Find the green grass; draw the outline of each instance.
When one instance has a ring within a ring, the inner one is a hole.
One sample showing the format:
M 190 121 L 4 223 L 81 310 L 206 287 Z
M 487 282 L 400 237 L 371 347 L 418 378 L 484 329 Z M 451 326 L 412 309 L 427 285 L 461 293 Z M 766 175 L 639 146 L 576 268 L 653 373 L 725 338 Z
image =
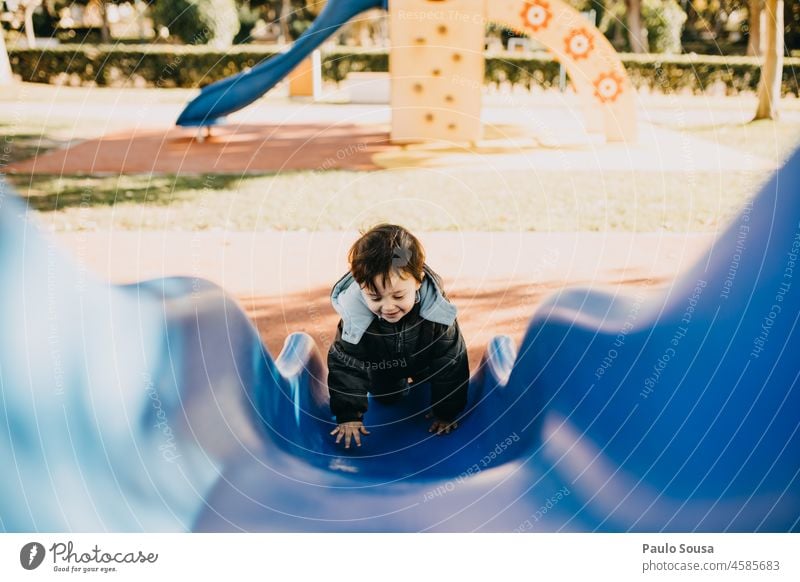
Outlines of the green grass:
M 774 159 L 783 160 L 795 149 L 800 145 L 800 121 L 794 116 L 788 120 L 776 122 L 765 120 L 743 124 L 731 124 L 704 126 L 699 126 L 683 129 L 689 135 L 706 140 L 712 143 L 719 143 L 751 155 Z
M 412 230 L 575 231 L 715 231 L 746 199 L 769 173 L 679 173 L 619 172 L 568 174 L 560 172 L 508 171 L 499 179 L 495 174 L 412 170 L 396 170 L 380 172 L 301 172 L 252 177 L 214 175 L 191 177 L 38 177 L 11 180 L 25 193 L 29 206 L 43 214 L 42 218 L 57 231 L 106 229 L 239 230 L 329 230 L 356 229 L 384 220 L 402 223 Z

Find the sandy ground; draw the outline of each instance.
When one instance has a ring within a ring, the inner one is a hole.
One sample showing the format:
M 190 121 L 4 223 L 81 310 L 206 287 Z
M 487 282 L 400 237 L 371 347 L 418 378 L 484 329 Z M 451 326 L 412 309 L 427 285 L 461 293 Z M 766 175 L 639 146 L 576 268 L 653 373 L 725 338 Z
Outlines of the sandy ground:
M 472 232 L 458 233 L 416 233 L 427 249 L 428 263 L 443 276 L 448 293 L 459 309 L 459 319 L 469 347 L 471 365 L 474 371 L 491 336 L 508 333 L 518 344 L 536 307 L 547 297 L 571 286 L 585 286 L 617 293 L 631 292 L 634 286 L 645 286 L 655 292 L 671 284 L 675 276 L 690 267 L 712 242 L 715 234 L 493 233 Z M 273 357 L 278 355 L 288 334 L 299 331 L 309 333 L 324 352 L 339 320 L 329 301 L 330 288 L 347 269 L 346 256 L 350 244 L 358 237 L 356 232 L 175 233 L 165 232 L 96 232 L 57 235 L 60 243 L 87 271 L 117 283 L 180 275 L 207 279 L 217 283 L 238 300 L 254 322 Z

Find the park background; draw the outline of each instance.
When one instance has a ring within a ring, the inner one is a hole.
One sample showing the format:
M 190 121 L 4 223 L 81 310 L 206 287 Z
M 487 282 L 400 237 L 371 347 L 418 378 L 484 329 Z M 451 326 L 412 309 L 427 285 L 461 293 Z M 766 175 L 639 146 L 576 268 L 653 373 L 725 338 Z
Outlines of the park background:
M 302 122 L 329 129 L 342 121 L 387 125 L 391 114 L 386 103 L 353 103 L 376 88 L 388 67 L 387 17 L 378 10 L 353 21 L 328 41 L 322 51 L 323 94 L 314 99 L 292 99 L 284 82 L 255 105 L 234 115 L 226 131 L 235 142 L 195 144 L 190 130 L 171 130 L 176 116 L 200 86 L 242 70 L 281 50 L 308 27 L 323 4 L 293 0 L 254 2 L 223 0 L 135 2 L 18 1 L 2 2 L 4 46 L 0 46 L 0 130 L 6 139 L 1 169 L 41 221 L 88 270 L 118 283 L 181 274 L 211 279 L 236 296 L 260 330 L 269 350 L 276 355 L 289 332 L 306 330 L 322 347 L 337 319 L 327 298 L 330 286 L 346 269 L 346 250 L 361 230 L 381 220 L 401 223 L 421 237 L 460 309 L 474 370 L 490 336 L 506 332 L 519 342 L 527 321 L 543 297 L 569 285 L 662 287 L 691 262 L 800 142 L 800 107 L 796 69 L 800 40 L 800 7 L 797 2 L 633 0 L 570 1 L 596 23 L 618 51 L 636 88 L 641 137 L 637 144 L 604 144 L 587 135 L 580 124 L 576 97 L 551 55 L 516 32 L 490 25 L 486 35 L 486 82 L 483 90 L 486 142 L 473 148 L 411 148 L 379 153 L 346 146 L 319 150 L 312 131 L 296 138 L 292 158 L 303 162 L 264 169 L 225 165 L 264 143 L 254 126 L 285 127 Z M 770 21 L 779 28 L 780 98 L 772 97 L 764 119 L 753 122 Z M 144 140 L 144 164 L 132 153 L 104 164 L 102 152 L 110 140 L 124 143 L 134 135 Z M 88 143 L 71 158 L 46 156 Z M 158 157 L 171 158 L 165 170 L 147 162 Z
M 595 21 L 594 47 L 616 46 L 622 65 L 593 78 L 596 102 L 634 104 L 637 132 L 618 142 L 587 130 L 577 85 L 539 44 L 493 25 L 473 35 L 487 62 L 483 82 L 464 87 L 482 91 L 482 136 L 474 141 L 397 145 L 388 139 L 393 113 L 386 98 L 389 53 L 386 18 L 375 12 L 357 20 L 322 48 L 313 94 L 299 97 L 287 82 L 209 131 L 175 126 L 177 117 L 203 86 L 275 58 L 310 24 L 323 4 L 193 2 L 59 4 L 39 2 L 3 2 L 0 101 L 3 241 L 3 346 L 0 361 L 7 425 L 0 452 L 20 477 L 3 482 L 2 526 L 17 531 L 423 530 L 562 531 L 794 531 L 798 528 L 796 353 L 796 298 L 785 278 L 794 271 L 797 244 L 796 165 L 776 173 L 800 141 L 795 3 L 576 2 L 568 26 Z M 456 306 L 470 353 L 472 409 L 452 438 L 429 435 L 423 422 L 425 388 L 411 390 L 397 408 L 371 404 L 369 422 L 375 433 L 364 447 L 344 453 L 332 443 L 323 358 L 338 319 L 329 302 L 329 288 L 346 270 L 347 250 L 360 231 L 381 220 L 402 223 L 420 237 Z M 555 0 L 512 0 L 513 17 L 539 35 L 532 16 L 546 17 Z M 567 36 L 554 36 L 549 48 L 580 56 Z M 449 71 L 426 62 L 421 74 L 450 80 Z M 629 80 L 603 92 L 601 80 L 618 79 L 623 65 Z M 453 27 L 441 22 L 429 29 L 444 37 Z M 476 11 L 501 6 L 471 1 Z
M 401 223 L 420 236 L 459 307 L 474 369 L 490 336 L 506 332 L 518 341 L 541 298 L 574 284 L 617 289 L 633 285 L 654 290 L 666 285 L 700 253 L 800 142 L 797 65 L 800 48 L 800 7 L 797 2 L 634 0 L 570 1 L 598 26 L 619 52 L 637 92 L 640 138 L 636 144 L 604 144 L 589 136 L 581 126 L 577 99 L 552 56 L 519 33 L 489 24 L 486 33 L 486 76 L 483 91 L 486 140 L 470 148 L 406 148 L 384 152 L 319 146 L 312 130 L 287 142 L 292 163 L 275 166 L 228 164 L 267 143 L 262 129 L 301 123 L 326 128 L 388 125 L 390 114 L 387 104 L 370 102 L 388 68 L 388 23 L 380 10 L 361 16 L 328 40 L 322 51 L 323 92 L 314 99 L 290 98 L 285 82 L 248 109 L 234 114 L 218 138 L 199 145 L 190 130 L 172 129 L 179 112 L 200 86 L 243 70 L 283 50 L 309 26 L 324 4 L 294 0 L 237 2 L 233 0 L 85 2 L 11 0 L 2 3 L 3 44 L 0 48 L 0 132 L 5 138 L 0 168 L 37 216 L 87 270 L 118 283 L 179 274 L 208 278 L 234 294 L 258 327 L 270 351 L 277 355 L 288 333 L 306 330 L 322 347 L 337 318 L 328 301 L 329 286 L 346 270 L 346 250 L 359 231 L 381 220 Z M 128 143 L 135 135 L 141 150 L 107 162 L 101 153 L 113 142 Z M 766 68 L 779 78 L 779 94 L 758 98 L 759 82 Z

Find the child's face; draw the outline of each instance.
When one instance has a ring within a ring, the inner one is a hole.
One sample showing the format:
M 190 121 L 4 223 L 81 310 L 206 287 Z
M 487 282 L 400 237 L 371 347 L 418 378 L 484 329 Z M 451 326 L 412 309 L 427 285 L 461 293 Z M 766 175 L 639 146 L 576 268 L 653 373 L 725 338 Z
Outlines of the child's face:
M 376 277 L 375 286 L 378 291 L 377 295 L 362 285 L 361 291 L 370 310 L 377 315 L 390 322 L 397 322 L 413 308 L 415 303 L 415 294 L 421 285 L 413 276 L 403 273 L 402 277 L 398 272 L 392 272 L 384 288 L 380 277 Z

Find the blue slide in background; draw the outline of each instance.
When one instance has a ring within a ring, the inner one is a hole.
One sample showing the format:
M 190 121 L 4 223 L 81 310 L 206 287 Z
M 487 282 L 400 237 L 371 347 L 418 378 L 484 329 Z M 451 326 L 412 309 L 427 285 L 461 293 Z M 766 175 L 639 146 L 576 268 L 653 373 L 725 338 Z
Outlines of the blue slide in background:
M 330 0 L 312 24 L 293 44 L 288 51 L 267 59 L 250 69 L 204 87 L 198 95 L 183 110 L 175 124 L 181 126 L 210 126 L 219 123 L 222 118 L 251 104 L 271 89 L 329 37 L 352 18 L 365 11 L 374 8 L 386 8 L 388 0 Z
M 565 290 L 537 309 L 518 351 L 508 337 L 495 337 L 470 388 L 470 410 L 458 431 L 444 438 L 427 434 L 425 385 L 416 387 L 400 405 L 388 407 L 372 401 L 366 421 L 372 432 L 360 449 L 347 451 L 333 445 L 323 360 L 309 335 L 293 334 L 274 361 L 243 311 L 216 286 L 199 279 L 173 277 L 118 287 L 92 277 L 35 227 L 19 200 L 7 195 L 0 206 L 0 420 L 0 528 L 6 531 L 693 531 L 800 532 L 800 331 L 800 270 L 800 154 L 795 154 L 722 234 L 696 266 L 656 295 L 623 297 L 582 290 Z

